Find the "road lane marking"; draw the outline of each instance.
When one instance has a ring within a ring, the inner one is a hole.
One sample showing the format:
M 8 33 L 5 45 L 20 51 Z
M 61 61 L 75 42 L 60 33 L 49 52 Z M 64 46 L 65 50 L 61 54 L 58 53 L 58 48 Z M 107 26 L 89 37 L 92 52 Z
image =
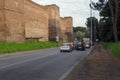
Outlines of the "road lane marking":
M 0 69 L 2 69 L 10 67 L 16 65 L 21 64 L 35 60 L 43 58 L 50 56 L 57 54 L 56 53 L 48 55 L 37 57 L 26 60 L 18 62 L 4 66 L 0 67 Z
M 56 48 L 52 48 L 48 49 L 38 50 L 32 51 L 28 51 L 18 52 L 12 53 L 8 53 L 1 55 L 0 56 L 0 60 L 9 59 L 20 57 L 28 55 L 33 55 L 33 53 L 34 53 L 38 54 L 36 53 L 41 52 L 39 53 L 47 51 L 54 49 L 56 50 Z

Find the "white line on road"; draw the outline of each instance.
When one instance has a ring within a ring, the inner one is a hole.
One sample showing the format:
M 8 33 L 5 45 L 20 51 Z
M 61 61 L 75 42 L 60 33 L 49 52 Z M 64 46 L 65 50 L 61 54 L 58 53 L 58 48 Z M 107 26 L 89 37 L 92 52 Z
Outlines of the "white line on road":
M 52 54 L 48 55 L 37 57 L 26 60 L 18 62 L 4 66 L 0 67 L 0 69 L 8 68 L 9 67 L 20 64 L 28 62 L 42 58 L 44 58 L 48 56 L 52 56 L 53 55 L 57 53 Z

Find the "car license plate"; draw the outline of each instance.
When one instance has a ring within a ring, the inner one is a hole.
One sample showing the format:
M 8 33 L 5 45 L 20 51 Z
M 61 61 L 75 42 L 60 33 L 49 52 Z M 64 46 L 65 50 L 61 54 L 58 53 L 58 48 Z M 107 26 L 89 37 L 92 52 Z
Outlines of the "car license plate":
M 68 48 L 66 47 L 61 47 L 64 48 Z

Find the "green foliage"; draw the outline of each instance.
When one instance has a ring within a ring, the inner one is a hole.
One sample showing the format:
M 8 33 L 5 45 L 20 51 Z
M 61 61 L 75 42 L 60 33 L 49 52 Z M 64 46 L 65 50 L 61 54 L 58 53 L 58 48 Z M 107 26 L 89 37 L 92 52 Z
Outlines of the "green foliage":
M 100 19 L 99 25 L 99 29 L 100 33 L 99 33 L 101 41 L 109 42 L 110 41 L 114 41 L 113 31 L 112 22 L 110 10 L 108 3 L 107 3 L 105 7 L 101 10 L 100 15 L 101 16 L 103 17 Z
M 77 31 L 79 32 L 74 33 L 74 35 L 77 39 L 78 40 L 79 40 L 84 37 L 85 37 L 85 33 L 83 32 Z
M 111 15 L 110 9 L 108 3 L 107 3 L 105 7 L 100 11 L 100 16 L 105 17 L 110 17 Z
M 92 26 L 98 26 L 98 19 L 95 17 L 89 17 L 88 19 L 87 17 L 86 25 L 89 29 L 91 27 L 91 23 L 92 21 Z
M 19 44 L 17 43 L 10 43 L 0 42 L 0 54 L 7 53 L 15 52 L 22 51 L 36 50 L 48 48 L 57 47 L 58 44 L 54 42 L 27 42 Z
M 119 9 L 117 9 L 115 5 L 117 5 L 115 1 L 116 0 L 98 0 L 98 2 L 93 2 L 90 7 L 94 10 L 96 10 L 100 11 L 100 18 L 101 16 L 100 20 L 99 25 L 98 31 L 99 29 L 99 34 L 98 32 L 101 41 L 106 41 L 106 42 L 110 41 L 114 41 L 115 40 L 116 42 L 115 36 L 119 36 L 118 37 L 120 41 L 120 14 L 119 16 L 120 12 L 119 13 L 120 9 L 120 4 L 118 5 L 119 7 Z M 116 10 L 119 10 L 117 11 L 119 12 L 117 17 L 115 17 L 116 15 Z M 111 8 L 108 2 L 109 1 L 111 3 L 112 7 Z M 112 29 L 114 28 L 115 30 L 117 26 L 117 32 Z M 112 19 L 114 19 L 114 22 L 115 23 L 112 23 Z M 113 13 L 113 14 L 112 16 L 111 9 Z M 119 20 L 115 21 L 117 18 Z M 97 5 L 100 4 L 102 5 Z M 116 26 L 114 25 L 117 24 Z
M 113 29 L 111 25 L 111 19 L 109 18 L 101 18 L 101 19 L 99 23 L 99 28 L 98 26 L 100 39 L 102 41 L 109 42 L 114 40 L 113 31 Z
M 82 32 L 86 32 L 87 30 L 87 28 L 85 27 L 76 26 L 78 27 L 73 27 L 73 31 L 76 32 L 81 31 Z
M 85 37 L 87 32 L 87 28 L 86 27 L 82 27 L 78 26 L 77 27 L 73 27 L 74 35 L 74 37 L 78 40 L 79 40 L 84 37 Z
M 98 0 L 98 2 L 94 2 L 90 3 L 90 8 L 94 10 L 98 10 L 98 11 L 102 10 L 102 9 L 104 6 L 107 0 Z
M 111 42 L 109 43 L 102 43 L 102 45 L 103 45 L 108 49 L 116 56 L 120 59 L 120 42 L 116 42 L 116 43 Z
M 91 35 L 91 30 L 92 32 L 92 41 L 94 42 L 96 38 L 99 38 L 98 32 L 99 34 L 98 25 L 98 19 L 95 17 L 90 17 L 88 18 L 87 19 L 86 24 L 89 30 L 89 34 Z M 91 24 L 92 21 L 92 25 Z M 91 29 L 92 26 L 92 30 Z

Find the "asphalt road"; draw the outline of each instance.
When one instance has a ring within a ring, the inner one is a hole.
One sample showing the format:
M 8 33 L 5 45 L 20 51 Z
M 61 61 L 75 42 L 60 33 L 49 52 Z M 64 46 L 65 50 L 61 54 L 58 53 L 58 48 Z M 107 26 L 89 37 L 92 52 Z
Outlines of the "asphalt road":
M 88 54 L 91 49 L 87 49 L 86 51 L 75 51 L 75 50 L 72 52 L 66 52 L 60 53 L 59 49 L 49 49 L 51 50 L 46 50 L 38 52 L 36 52 L 29 54 L 24 54 L 17 56 L 4 58 L 0 59 L 0 80 L 60 80 L 65 76 L 67 72 L 69 72 L 72 67 L 74 67 L 77 62 L 81 62 L 79 61 L 81 60 Z

